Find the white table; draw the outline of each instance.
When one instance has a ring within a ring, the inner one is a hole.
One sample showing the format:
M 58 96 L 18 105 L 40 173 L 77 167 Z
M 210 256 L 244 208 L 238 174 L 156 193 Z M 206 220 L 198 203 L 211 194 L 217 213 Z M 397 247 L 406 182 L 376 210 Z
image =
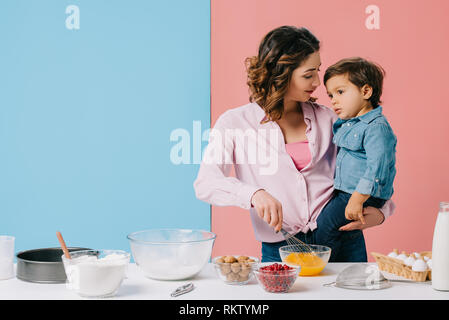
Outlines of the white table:
M 146 278 L 135 264 L 130 264 L 127 275 L 117 295 L 111 299 L 136 300 L 169 299 L 180 300 L 284 300 L 332 300 L 336 299 L 371 300 L 449 300 L 449 292 L 433 290 L 430 282 L 420 283 L 401 283 L 393 282 L 390 288 L 379 290 L 351 290 L 334 287 L 326 287 L 322 285 L 335 281 L 337 273 L 352 264 L 346 263 L 329 263 L 324 270 L 321 275 L 313 277 L 299 277 L 289 292 L 284 294 L 269 293 L 264 291 L 257 283 L 255 279 L 246 285 L 238 286 L 224 284 L 216 275 L 212 265 L 208 264 L 196 277 L 190 280 L 178 281 L 159 281 Z M 13 279 L 0 281 L 0 300 L 13 300 L 17 299 L 26 300 L 69 300 L 86 299 L 67 289 L 65 284 L 41 284 L 25 282 L 13 277 Z M 169 295 L 175 288 L 192 281 L 196 287 L 192 292 L 173 298 Z

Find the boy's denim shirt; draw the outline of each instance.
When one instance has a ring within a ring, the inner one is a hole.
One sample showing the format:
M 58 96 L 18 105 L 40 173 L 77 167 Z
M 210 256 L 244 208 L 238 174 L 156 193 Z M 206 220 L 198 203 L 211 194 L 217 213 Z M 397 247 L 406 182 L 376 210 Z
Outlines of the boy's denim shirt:
M 395 161 L 395 157 L 397 140 L 387 120 L 382 114 L 382 107 L 379 106 L 364 115 L 346 120 L 338 119 L 333 126 L 333 141 L 338 147 L 335 176 L 334 188 L 352 194 L 355 190 L 362 194 L 368 194 L 374 197 L 387 200 L 393 195 L 393 181 L 396 174 Z

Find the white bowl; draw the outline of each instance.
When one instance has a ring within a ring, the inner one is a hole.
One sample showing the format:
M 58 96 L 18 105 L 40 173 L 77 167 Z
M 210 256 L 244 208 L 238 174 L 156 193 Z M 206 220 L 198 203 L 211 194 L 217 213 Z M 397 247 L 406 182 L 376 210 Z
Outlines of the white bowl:
M 130 254 L 121 250 L 82 250 L 80 251 L 70 252 L 71 259 L 67 259 L 63 254 L 62 259 L 67 278 L 67 287 L 84 297 L 107 297 L 114 296 L 117 292 L 126 274 L 127 267 L 130 259 Z

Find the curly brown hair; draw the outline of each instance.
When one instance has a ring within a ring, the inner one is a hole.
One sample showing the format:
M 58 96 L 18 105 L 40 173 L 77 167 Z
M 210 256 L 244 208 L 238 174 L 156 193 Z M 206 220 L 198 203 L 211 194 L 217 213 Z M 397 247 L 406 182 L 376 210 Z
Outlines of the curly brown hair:
M 293 71 L 313 53 L 319 51 L 320 45 L 319 41 L 307 28 L 300 28 L 293 26 L 281 26 L 269 32 L 263 39 L 259 47 L 258 55 L 246 58 L 245 63 L 247 71 L 247 83 L 249 87 L 250 95 L 249 102 L 255 102 L 264 109 L 267 116 L 265 122 L 278 120 L 282 117 L 283 109 L 283 100 L 289 86 Z M 311 98 L 313 102 L 317 98 Z

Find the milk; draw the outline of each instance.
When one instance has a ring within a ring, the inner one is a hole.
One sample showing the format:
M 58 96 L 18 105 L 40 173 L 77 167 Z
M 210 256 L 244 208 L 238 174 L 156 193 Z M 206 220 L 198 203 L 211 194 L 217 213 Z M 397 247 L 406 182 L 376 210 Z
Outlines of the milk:
M 432 248 L 432 287 L 437 290 L 449 291 L 449 203 L 440 202 L 440 208 L 436 222 L 434 232 Z
M 0 255 L 0 280 L 5 280 L 10 279 L 14 277 L 14 264 L 13 259 L 11 259 L 8 257 L 1 257 Z
M 0 280 L 10 279 L 14 277 L 14 261 L 13 263 L 14 255 L 14 247 L 15 237 L 11 236 L 0 235 Z

